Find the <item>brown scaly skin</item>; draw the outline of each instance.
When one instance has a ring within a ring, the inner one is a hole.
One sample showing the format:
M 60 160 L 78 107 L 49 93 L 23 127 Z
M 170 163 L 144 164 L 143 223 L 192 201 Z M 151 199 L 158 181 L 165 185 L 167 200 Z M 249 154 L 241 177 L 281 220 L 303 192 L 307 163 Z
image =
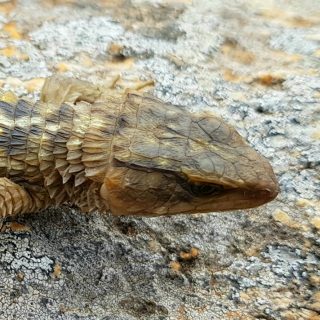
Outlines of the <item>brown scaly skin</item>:
M 272 169 L 268 161 L 251 148 L 235 130 L 211 113 L 193 114 L 150 96 L 137 93 L 120 94 L 113 90 L 99 88 L 88 82 L 54 76 L 46 80 L 39 103 L 31 103 L 18 99 L 11 93 L 0 92 L 0 217 L 33 212 L 64 203 L 75 205 L 85 212 L 96 210 L 121 215 L 160 216 L 181 213 L 195 213 L 232 210 L 256 207 L 274 199 L 278 193 L 278 185 Z

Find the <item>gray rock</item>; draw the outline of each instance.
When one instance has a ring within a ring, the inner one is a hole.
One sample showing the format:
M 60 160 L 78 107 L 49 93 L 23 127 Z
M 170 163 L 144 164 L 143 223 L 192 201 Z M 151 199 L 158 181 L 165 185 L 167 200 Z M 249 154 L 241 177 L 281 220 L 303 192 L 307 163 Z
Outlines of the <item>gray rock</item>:
M 14 38 L 4 31 L 0 31 L 0 49 L 14 47 L 28 58 L 0 53 L 0 82 L 20 95 L 26 94 L 28 80 L 44 77 L 61 69 L 59 63 L 65 63 L 67 74 L 102 83 L 121 71 L 124 82 L 153 79 L 157 82 L 152 93 L 160 98 L 193 110 L 211 110 L 236 127 L 258 151 L 265 155 L 272 163 L 280 182 L 281 193 L 276 200 L 260 208 L 244 211 L 203 215 L 154 218 L 140 218 L 103 216 L 98 213 L 85 215 L 66 207 L 28 215 L 15 219 L 23 226 L 10 232 L 10 221 L 5 222 L 0 235 L 0 319 L 96 319 L 103 320 L 166 319 L 315 319 L 320 316 L 315 305 L 320 285 L 319 201 L 320 195 L 319 168 L 320 142 L 319 12 L 320 1 L 278 1 L 276 7 L 273 1 L 222 1 L 210 0 L 168 2 L 156 1 L 68 1 L 65 5 L 47 1 L 19 1 L 7 15 L 0 10 L 0 26 L 14 20 L 23 37 Z M 121 50 L 120 59 L 115 61 L 109 51 L 110 44 L 117 44 Z M 190 260 L 181 259 L 180 252 L 187 252 L 196 247 L 199 255 Z M 30 91 L 35 98 L 39 91 Z

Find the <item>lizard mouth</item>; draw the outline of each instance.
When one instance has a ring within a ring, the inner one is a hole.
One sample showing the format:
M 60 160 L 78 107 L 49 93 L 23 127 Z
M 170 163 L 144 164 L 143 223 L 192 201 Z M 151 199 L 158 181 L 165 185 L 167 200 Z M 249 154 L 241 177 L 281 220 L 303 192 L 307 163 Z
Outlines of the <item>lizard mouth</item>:
M 245 182 L 241 180 L 232 180 L 220 178 L 213 176 L 203 179 L 203 177 L 189 175 L 185 175 L 183 179 L 177 179 L 180 185 L 190 196 L 189 203 L 189 207 L 183 204 L 183 198 L 180 204 L 173 205 L 169 210 L 171 215 L 176 213 L 174 212 L 185 213 L 203 213 L 223 211 L 228 211 L 246 209 L 257 207 L 273 200 L 279 194 L 279 187 L 276 179 L 272 177 L 271 178 L 258 181 Z
M 223 211 L 245 209 L 257 207 L 273 200 L 279 194 L 279 186 L 276 178 L 270 166 L 266 166 L 267 169 L 265 174 L 260 174 L 259 179 L 249 179 L 245 181 L 241 179 L 231 179 L 227 177 L 218 177 L 214 175 L 205 177 L 186 170 L 183 172 L 190 186 L 194 184 L 202 186 L 200 189 L 209 190 L 208 194 L 199 195 L 195 194 L 194 200 L 195 206 L 193 211 L 194 213 L 199 212 L 205 213 L 206 212 Z
M 272 189 L 251 190 L 249 189 L 232 188 L 230 189 L 224 189 L 218 194 L 209 195 L 205 196 L 200 196 L 193 198 L 191 209 L 179 204 L 175 206 L 172 206 L 170 214 L 175 214 L 176 212 L 183 213 L 202 213 L 237 210 L 246 209 L 257 207 L 262 205 L 274 199 L 277 195 L 279 191 L 278 188 Z
M 219 211 L 234 210 L 252 208 L 262 205 L 274 199 L 278 195 L 278 190 L 270 190 L 264 189 L 260 190 L 238 189 L 230 189 L 225 191 L 221 194 L 216 196 L 214 200 L 207 204 L 204 203 L 196 209 L 202 211 L 208 204 L 208 210 L 212 211 L 213 210 Z

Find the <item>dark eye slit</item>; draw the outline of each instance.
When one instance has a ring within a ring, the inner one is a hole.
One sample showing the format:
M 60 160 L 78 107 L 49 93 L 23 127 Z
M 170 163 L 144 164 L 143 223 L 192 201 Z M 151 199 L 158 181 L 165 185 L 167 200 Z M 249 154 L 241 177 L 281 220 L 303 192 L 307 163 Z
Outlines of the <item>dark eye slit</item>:
M 218 194 L 224 189 L 221 185 L 211 184 L 189 184 L 189 187 L 192 194 L 196 196 L 206 196 Z
M 126 167 L 135 170 L 147 172 L 157 172 L 161 173 L 165 175 L 169 175 L 173 178 L 175 178 L 182 188 L 189 192 L 192 195 L 197 197 L 213 195 L 217 195 L 221 193 L 221 192 L 225 190 L 222 185 L 206 183 L 194 183 L 189 181 L 183 176 L 170 171 L 157 168 L 148 168 L 147 166 L 143 166 L 137 165 L 133 163 L 126 163 L 114 158 L 113 161 L 113 165 L 117 167 Z
M 224 189 L 225 188 L 221 185 L 215 184 L 206 183 L 208 184 L 200 183 L 194 183 L 180 177 L 178 180 L 180 185 L 191 194 L 198 197 L 204 196 L 215 195 L 220 194 Z

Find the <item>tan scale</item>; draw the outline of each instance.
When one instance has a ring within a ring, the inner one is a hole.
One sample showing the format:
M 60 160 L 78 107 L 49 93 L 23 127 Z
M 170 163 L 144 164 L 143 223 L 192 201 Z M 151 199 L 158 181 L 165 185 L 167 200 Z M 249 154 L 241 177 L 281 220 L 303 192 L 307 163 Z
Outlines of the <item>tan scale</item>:
M 4 217 L 36 211 L 65 203 L 76 206 L 83 212 L 99 211 L 122 215 L 156 216 L 183 213 L 194 213 L 252 208 L 263 204 L 275 198 L 278 192 L 277 180 L 268 161 L 247 144 L 236 130 L 211 113 L 191 113 L 180 107 L 165 103 L 149 95 L 127 90 L 120 92 L 114 89 L 116 79 L 109 88 L 76 79 L 53 76 L 46 80 L 42 90 L 40 101 L 33 103 L 16 97 L 13 93 L 0 91 L 0 217 Z

